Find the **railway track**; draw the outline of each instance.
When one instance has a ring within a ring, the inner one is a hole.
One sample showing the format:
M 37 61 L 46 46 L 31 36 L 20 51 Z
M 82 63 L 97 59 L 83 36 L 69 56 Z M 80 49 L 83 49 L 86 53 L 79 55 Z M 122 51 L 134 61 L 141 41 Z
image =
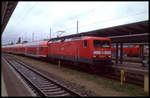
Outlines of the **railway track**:
M 123 82 L 128 83 L 135 84 L 135 85 L 143 87 L 144 85 L 144 74 L 147 73 L 148 75 L 148 70 L 142 69 L 142 66 L 141 68 L 137 67 L 134 67 L 135 65 L 131 67 L 128 66 L 130 65 L 125 66 L 121 65 L 117 64 L 119 65 L 115 65 L 111 67 L 113 68 L 108 68 L 105 73 L 101 72 L 103 73 L 100 72 L 94 73 L 93 72 L 91 73 L 91 70 L 90 72 L 80 69 L 78 69 L 76 70 L 83 71 L 87 72 L 91 74 L 93 74 L 104 77 L 106 78 L 115 80 L 120 81 L 120 79 L 121 75 L 120 70 L 124 70 L 125 72 L 125 81 Z M 70 62 L 69 65 L 67 66 L 70 66 Z M 39 58 L 38 60 L 40 60 Z
M 112 66 L 112 68 L 109 68 L 105 73 L 101 73 L 98 75 L 105 77 L 117 80 L 118 81 L 120 81 L 121 77 L 121 70 L 125 70 L 124 71 L 125 82 L 124 80 L 125 83 L 129 83 L 139 86 L 144 87 L 144 75 L 149 73 L 148 70 L 139 69 L 135 68 L 130 68 L 126 66 L 127 67 L 123 66 L 125 67 L 121 66 Z
M 142 75 L 133 74 L 129 72 L 126 72 L 125 70 L 125 78 L 124 76 L 125 80 L 124 83 L 129 83 L 139 86 L 143 86 L 144 84 L 144 76 Z M 105 75 L 105 77 L 110 77 L 108 78 L 114 79 L 120 81 L 121 75 L 120 70 L 112 69 L 110 73 L 109 71 L 110 74 L 109 75 Z
M 9 66 L 10 65 L 15 69 L 32 89 L 33 89 L 37 96 L 81 96 L 81 95 L 77 93 L 70 89 L 69 89 L 64 85 L 60 84 L 55 80 L 47 76 L 32 68 L 26 64 L 15 58 L 10 56 L 5 55 L 5 56 L 2 57 L 8 62 Z

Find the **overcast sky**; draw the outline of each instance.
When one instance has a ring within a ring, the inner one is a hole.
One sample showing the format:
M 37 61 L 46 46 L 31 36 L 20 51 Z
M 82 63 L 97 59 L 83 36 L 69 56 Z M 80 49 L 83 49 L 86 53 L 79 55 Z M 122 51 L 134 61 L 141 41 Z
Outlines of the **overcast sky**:
M 24 40 L 32 41 L 32 34 L 34 31 L 34 40 L 40 40 L 46 38 L 50 38 L 50 27 L 52 32 L 51 37 L 53 38 L 57 36 L 57 31 L 67 31 L 60 36 L 63 36 L 77 33 L 77 19 L 79 23 L 79 33 L 108 27 L 119 25 L 136 22 L 140 21 L 149 20 L 148 2 L 144 1 L 144 2 L 113 2 L 64 2 L 24 2 L 19 1 L 19 2 L 8 23 L 7 26 L 4 31 L 2 37 L 2 43 L 9 43 L 12 41 L 16 43 L 16 42 L 20 36 L 24 42 Z

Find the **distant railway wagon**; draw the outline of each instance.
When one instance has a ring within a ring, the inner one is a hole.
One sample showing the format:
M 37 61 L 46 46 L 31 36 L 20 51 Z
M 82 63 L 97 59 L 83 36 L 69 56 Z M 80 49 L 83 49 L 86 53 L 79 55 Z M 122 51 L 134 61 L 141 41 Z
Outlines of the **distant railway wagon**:
M 44 41 L 40 42 L 33 42 L 24 44 L 25 52 L 25 54 L 24 55 L 36 57 L 47 57 L 48 50 L 47 41 Z
M 21 54 L 29 56 L 38 57 L 47 57 L 48 50 L 47 41 L 41 41 L 39 42 L 32 42 L 23 44 L 19 44 L 4 46 L 2 47 L 2 51 L 5 52 L 17 54 Z
M 13 48 L 12 46 L 11 51 L 13 51 L 13 53 L 18 54 L 22 54 L 23 53 L 22 46 L 23 48 L 23 44 L 15 44 L 17 45 L 13 45 Z
M 7 53 L 12 52 L 12 49 L 13 45 L 8 45 L 6 46 L 2 46 L 2 52 L 9 52 Z
M 140 50 L 141 52 L 139 45 L 124 45 L 123 48 L 123 52 L 124 56 L 136 57 L 140 56 Z M 144 48 L 144 55 L 147 54 L 148 54 L 148 49 L 146 48 Z M 116 48 L 114 47 L 112 47 L 112 49 L 113 55 L 116 51 Z M 120 46 L 118 49 L 120 53 Z

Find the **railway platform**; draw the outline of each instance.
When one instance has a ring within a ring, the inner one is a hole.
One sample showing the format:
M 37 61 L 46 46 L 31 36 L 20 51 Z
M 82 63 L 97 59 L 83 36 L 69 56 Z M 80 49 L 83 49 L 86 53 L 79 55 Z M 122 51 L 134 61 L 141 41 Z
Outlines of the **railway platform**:
M 34 96 L 31 92 L 29 88 L 25 85 L 26 84 L 21 81 L 23 81 L 12 69 L 8 64 L 7 66 L 7 64 L 2 58 L 2 70 L 1 85 L 2 85 L 1 88 L 1 96 Z
M 3 74 L 1 77 L 1 96 L 8 96 L 5 83 L 3 78 Z

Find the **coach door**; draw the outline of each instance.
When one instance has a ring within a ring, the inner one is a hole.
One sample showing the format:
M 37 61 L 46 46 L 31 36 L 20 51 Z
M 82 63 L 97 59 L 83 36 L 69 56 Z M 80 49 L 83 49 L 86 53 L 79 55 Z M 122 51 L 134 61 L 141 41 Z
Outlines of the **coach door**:
M 37 47 L 37 57 L 39 54 L 39 47 Z
M 78 44 L 76 47 L 75 58 L 75 60 L 78 61 L 79 56 L 80 52 L 79 54 L 80 50 L 80 46 Z

